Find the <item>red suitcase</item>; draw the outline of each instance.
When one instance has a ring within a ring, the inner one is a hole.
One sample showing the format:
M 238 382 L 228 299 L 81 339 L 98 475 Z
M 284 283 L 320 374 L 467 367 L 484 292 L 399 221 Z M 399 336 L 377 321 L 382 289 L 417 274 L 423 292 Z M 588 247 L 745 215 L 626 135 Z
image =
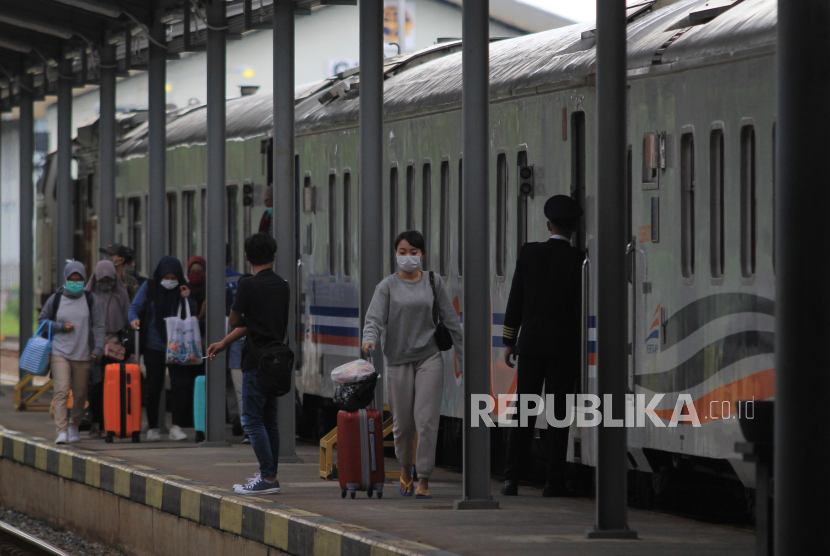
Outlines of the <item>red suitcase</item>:
M 115 436 L 122 438 L 131 438 L 133 442 L 140 442 L 141 422 L 141 374 L 139 365 L 123 362 L 106 365 L 104 373 L 104 389 L 103 393 L 105 442 L 112 443 Z M 136 331 L 136 340 L 139 332 Z
M 348 491 L 352 499 L 357 491 L 366 491 L 370 498 L 375 490 L 381 499 L 385 480 L 384 463 L 383 430 L 382 414 L 376 409 L 361 409 L 354 412 L 339 411 L 337 421 L 338 440 L 337 445 L 338 452 L 337 473 L 343 499 Z

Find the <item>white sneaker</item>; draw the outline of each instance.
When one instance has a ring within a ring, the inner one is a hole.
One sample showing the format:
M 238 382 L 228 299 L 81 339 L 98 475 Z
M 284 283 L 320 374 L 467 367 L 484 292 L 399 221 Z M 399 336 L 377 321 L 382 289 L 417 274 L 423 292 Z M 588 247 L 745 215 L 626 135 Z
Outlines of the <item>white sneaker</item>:
M 68 438 L 67 442 L 70 443 L 76 443 L 81 441 L 79 434 L 79 429 L 70 427 L 68 433 Z
M 55 444 L 59 445 L 60 444 L 66 444 L 68 440 L 67 433 L 63 432 L 65 433 L 60 433 L 55 441 Z
M 173 425 L 170 430 L 169 437 L 170 441 L 178 441 L 187 440 L 188 437 L 182 430 L 179 426 Z
M 147 433 L 147 437 L 146 441 L 149 442 L 160 442 L 161 439 L 160 434 L 158 429 L 150 429 Z

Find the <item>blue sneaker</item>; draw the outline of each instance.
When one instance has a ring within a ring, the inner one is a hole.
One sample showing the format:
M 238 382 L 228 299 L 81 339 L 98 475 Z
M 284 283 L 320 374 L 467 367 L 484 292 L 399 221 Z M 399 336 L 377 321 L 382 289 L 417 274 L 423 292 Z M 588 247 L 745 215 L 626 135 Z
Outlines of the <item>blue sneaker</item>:
M 238 494 L 244 495 L 265 494 L 278 494 L 280 491 L 280 486 L 279 481 L 275 479 L 273 482 L 269 482 L 261 477 L 260 474 L 256 474 L 254 478 L 249 479 L 248 485 L 234 485 L 234 491 Z

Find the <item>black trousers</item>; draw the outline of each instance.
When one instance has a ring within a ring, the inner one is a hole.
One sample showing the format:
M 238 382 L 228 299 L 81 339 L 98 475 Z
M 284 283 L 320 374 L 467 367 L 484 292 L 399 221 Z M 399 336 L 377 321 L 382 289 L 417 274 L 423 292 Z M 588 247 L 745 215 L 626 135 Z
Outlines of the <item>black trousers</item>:
M 158 428 L 159 407 L 161 395 L 165 380 L 165 366 L 169 371 L 171 387 L 171 397 L 170 401 L 172 417 L 172 425 L 183 427 L 192 426 L 193 420 L 192 400 L 194 382 L 199 370 L 203 370 L 203 366 L 166 365 L 166 355 L 164 351 L 146 349 L 144 355 L 144 363 L 147 371 L 146 384 L 146 406 L 148 425 L 150 429 Z
M 557 420 L 563 420 L 567 415 L 566 395 L 575 393 L 575 383 L 579 370 L 578 361 L 568 360 L 546 356 L 520 355 L 518 363 L 517 394 L 531 394 L 542 395 L 543 382 L 546 394 L 554 395 L 554 414 Z M 528 422 L 528 426 L 511 428 L 508 437 L 505 476 L 506 480 L 519 480 L 521 473 L 521 462 L 528 460 L 535 422 L 532 417 Z M 547 460 L 547 480 L 560 481 L 564 479 L 569 432 L 569 428 L 558 428 L 547 426 L 545 438 L 545 449 Z

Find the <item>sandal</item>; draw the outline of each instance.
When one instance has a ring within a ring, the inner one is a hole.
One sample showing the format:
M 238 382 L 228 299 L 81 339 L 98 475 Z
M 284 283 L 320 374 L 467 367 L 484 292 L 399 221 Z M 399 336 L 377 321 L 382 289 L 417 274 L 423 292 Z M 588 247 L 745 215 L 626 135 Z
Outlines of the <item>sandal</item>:
M 413 492 L 410 490 L 409 492 L 405 492 L 401 489 L 403 488 L 407 488 L 412 486 L 413 482 L 412 478 L 409 483 L 405 483 L 401 477 L 400 481 L 399 488 L 398 487 L 399 493 L 403 496 L 412 496 Z
M 418 499 L 431 499 L 432 497 L 429 491 L 427 490 L 421 491 L 423 490 L 415 490 L 415 498 Z

